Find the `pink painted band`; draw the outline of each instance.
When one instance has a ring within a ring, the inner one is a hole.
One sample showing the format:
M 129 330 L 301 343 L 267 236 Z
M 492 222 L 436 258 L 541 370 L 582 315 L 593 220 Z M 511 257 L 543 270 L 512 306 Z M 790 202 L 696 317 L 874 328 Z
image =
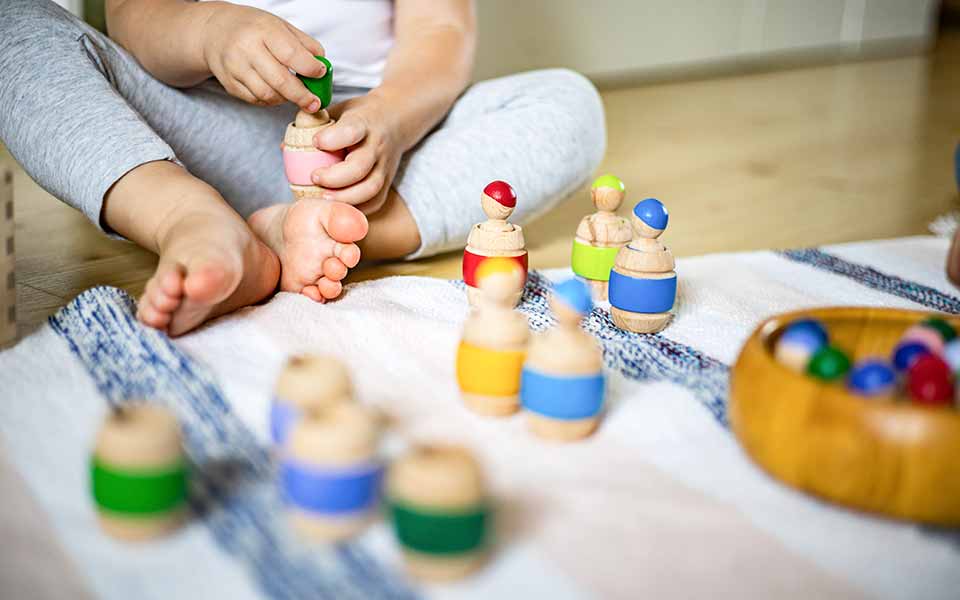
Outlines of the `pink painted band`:
M 283 148 L 283 158 L 286 177 L 291 184 L 308 186 L 314 185 L 311 179 L 311 175 L 314 170 L 341 162 L 344 158 L 343 150 L 333 153 L 319 150 L 313 151 L 290 151 Z

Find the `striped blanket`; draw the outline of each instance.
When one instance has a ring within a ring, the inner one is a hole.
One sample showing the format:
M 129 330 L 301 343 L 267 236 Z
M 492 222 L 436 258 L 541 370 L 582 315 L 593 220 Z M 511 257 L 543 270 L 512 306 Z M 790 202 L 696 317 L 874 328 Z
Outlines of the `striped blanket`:
M 453 374 L 455 350 L 466 311 L 462 282 L 400 277 L 351 285 L 342 300 L 322 306 L 288 293 L 220 320 L 175 341 L 136 323 L 132 298 L 112 287 L 87 290 L 49 320 L 49 325 L 0 356 L 0 496 L 8 506 L 0 513 L 0 539 L 9 540 L 0 560 L 0 596 L 17 597 L 415 598 L 859 597 L 955 598 L 960 587 L 960 534 L 870 517 L 821 502 L 779 485 L 750 464 L 728 429 L 726 409 L 729 371 L 743 342 L 759 321 L 778 312 L 822 305 L 862 305 L 919 308 L 960 314 L 960 297 L 942 273 L 947 242 L 930 236 L 793 251 L 726 254 L 678 260 L 680 287 L 676 321 L 661 334 L 636 335 L 615 328 L 606 309 L 598 306 L 583 324 L 603 345 L 610 406 L 598 433 L 585 442 L 566 445 L 545 444 L 527 433 L 521 416 L 499 421 L 475 417 L 460 406 Z M 490 566 L 478 576 L 457 584 L 422 587 L 405 579 L 388 527 L 379 523 L 354 542 L 331 546 L 307 545 L 287 528 L 267 447 L 269 393 L 284 358 L 298 351 L 330 352 L 350 364 L 360 400 L 384 409 L 395 424 L 385 444 L 391 454 L 413 440 L 452 440 L 473 447 L 484 464 L 497 505 L 496 549 Z M 109 405 L 140 398 L 163 402 L 177 413 L 185 430 L 187 453 L 197 467 L 190 498 L 195 517 L 187 528 L 167 539 L 131 547 L 113 541 L 98 532 L 86 480 L 91 442 Z M 553 324 L 546 302 L 552 283 L 569 271 L 532 272 L 521 307 L 536 332 Z

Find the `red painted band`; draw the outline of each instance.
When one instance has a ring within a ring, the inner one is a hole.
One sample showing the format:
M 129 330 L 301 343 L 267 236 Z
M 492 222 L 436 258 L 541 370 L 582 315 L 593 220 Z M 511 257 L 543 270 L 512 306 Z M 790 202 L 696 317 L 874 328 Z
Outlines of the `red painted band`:
M 465 249 L 464 254 L 462 268 L 462 274 L 464 282 L 471 287 L 477 287 L 476 280 L 476 271 L 483 260 L 490 257 L 472 253 Z M 511 257 L 506 257 L 514 260 L 523 268 L 524 282 L 526 282 L 528 270 L 528 255 L 525 251 L 522 255 Z

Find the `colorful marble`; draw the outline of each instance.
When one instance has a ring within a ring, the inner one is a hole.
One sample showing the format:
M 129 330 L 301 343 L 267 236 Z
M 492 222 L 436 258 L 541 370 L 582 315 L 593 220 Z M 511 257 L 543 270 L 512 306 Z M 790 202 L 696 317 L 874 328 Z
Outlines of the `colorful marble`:
M 798 372 L 805 372 L 812 356 L 821 348 L 827 344 L 828 335 L 821 323 L 811 319 L 800 319 L 788 325 L 778 339 L 774 350 L 774 354 L 777 361 L 791 369 Z
M 921 356 L 932 353 L 926 345 L 912 341 L 906 342 L 900 342 L 894 349 L 892 356 L 892 360 L 895 370 L 899 372 L 904 372 Z
M 916 342 L 924 345 L 933 353 L 939 355 L 943 353 L 944 347 L 944 342 L 943 338 L 938 330 L 921 324 L 917 324 L 907 329 L 901 337 L 901 342 Z
M 889 364 L 879 359 L 866 359 L 855 364 L 848 377 L 847 386 L 850 391 L 858 395 L 872 397 L 886 396 L 892 394 L 896 386 L 896 374 Z
M 948 364 L 939 357 L 931 354 L 922 355 L 913 363 L 908 372 L 909 378 L 907 386 L 910 396 L 914 403 L 930 406 L 944 406 L 953 404 L 954 390 L 953 378 Z
M 807 368 L 807 373 L 819 379 L 826 381 L 833 381 L 846 374 L 850 368 L 850 361 L 846 354 L 838 348 L 827 345 L 818 350 L 811 358 Z
M 960 339 L 953 339 L 945 345 L 942 357 L 945 362 L 950 366 L 951 371 L 955 374 L 960 370 Z
M 945 320 L 938 317 L 932 317 L 925 320 L 920 325 L 937 330 L 940 334 L 945 343 L 948 343 L 957 337 L 957 331 Z

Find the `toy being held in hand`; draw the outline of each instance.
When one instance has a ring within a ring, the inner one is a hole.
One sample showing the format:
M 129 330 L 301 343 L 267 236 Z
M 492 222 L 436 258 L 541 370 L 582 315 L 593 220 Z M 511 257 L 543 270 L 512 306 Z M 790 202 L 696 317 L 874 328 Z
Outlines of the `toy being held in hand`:
M 310 78 L 298 75 L 308 89 L 320 99 L 322 109 L 313 114 L 301 110 L 297 114 L 294 122 L 287 126 L 282 147 L 285 172 L 295 199 L 320 197 L 324 190 L 312 183 L 311 175 L 314 170 L 340 162 L 344 159 L 344 151 L 328 152 L 316 148 L 313 141 L 315 134 L 334 123 L 325 109 L 332 101 L 332 87 L 333 67 L 325 57 L 318 56 L 317 59 L 325 64 L 327 68 L 324 76 L 320 78 Z

